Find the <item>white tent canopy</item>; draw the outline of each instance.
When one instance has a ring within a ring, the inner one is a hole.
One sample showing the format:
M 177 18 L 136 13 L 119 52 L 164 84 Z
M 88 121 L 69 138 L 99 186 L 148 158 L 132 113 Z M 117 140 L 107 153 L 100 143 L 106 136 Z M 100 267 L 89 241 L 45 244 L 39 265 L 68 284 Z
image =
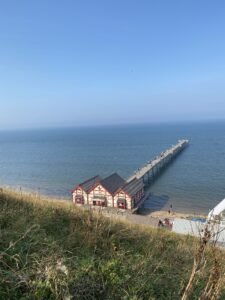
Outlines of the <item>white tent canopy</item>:
M 225 212 L 225 199 L 223 200 L 216 206 L 215 207 L 214 209 L 210 211 L 208 215 L 208 219 L 210 219 L 221 214 L 224 210 Z

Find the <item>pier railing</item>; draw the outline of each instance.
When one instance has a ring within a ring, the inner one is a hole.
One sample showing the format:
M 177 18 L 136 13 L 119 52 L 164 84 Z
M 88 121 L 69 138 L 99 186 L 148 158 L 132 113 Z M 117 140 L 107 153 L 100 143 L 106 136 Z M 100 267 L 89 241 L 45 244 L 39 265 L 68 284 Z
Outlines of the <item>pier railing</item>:
M 148 162 L 142 167 L 135 171 L 127 180 L 127 182 L 129 182 L 135 178 L 139 179 L 142 178 L 145 185 L 145 186 L 149 185 L 154 177 L 159 174 L 160 171 L 168 165 L 170 161 L 176 157 L 189 143 L 189 140 L 185 139 L 181 139 L 183 140 L 178 140 L 178 142 L 170 148 L 163 152 L 154 159 Z

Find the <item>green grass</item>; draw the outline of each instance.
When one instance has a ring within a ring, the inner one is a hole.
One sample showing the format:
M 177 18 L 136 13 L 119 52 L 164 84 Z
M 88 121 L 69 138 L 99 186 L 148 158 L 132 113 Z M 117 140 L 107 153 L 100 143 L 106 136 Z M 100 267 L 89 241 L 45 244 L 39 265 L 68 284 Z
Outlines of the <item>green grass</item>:
M 188 280 L 191 271 L 196 242 L 193 238 L 186 236 L 182 237 L 163 230 L 159 230 L 137 225 L 133 226 L 120 222 L 114 222 L 98 214 L 76 208 L 72 204 L 55 201 L 39 200 L 31 196 L 23 196 L 7 191 L 0 194 L 0 299 L 83 299 L 179 299 L 182 291 Z M 197 282 L 194 288 L 190 300 L 198 299 L 206 281 L 207 271 L 203 274 L 199 274 Z M 207 255 L 207 259 L 209 267 L 212 259 L 209 248 Z M 225 299 L 223 292 L 220 299 Z M 224 258 L 221 253 L 221 263 Z

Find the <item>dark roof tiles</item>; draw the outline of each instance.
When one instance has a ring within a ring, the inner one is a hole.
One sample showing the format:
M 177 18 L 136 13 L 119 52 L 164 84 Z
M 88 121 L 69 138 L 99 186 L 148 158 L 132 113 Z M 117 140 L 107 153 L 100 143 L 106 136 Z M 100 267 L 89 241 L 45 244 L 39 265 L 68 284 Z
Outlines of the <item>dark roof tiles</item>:
M 125 180 L 120 176 L 116 173 L 113 174 L 102 180 L 101 180 L 100 184 L 110 193 L 113 194 L 120 188 L 125 184 Z
M 101 180 L 101 178 L 98 174 L 97 176 L 95 176 L 87 180 L 80 184 L 78 185 L 86 192 L 87 192 L 93 187 L 94 187 L 95 184 Z
M 134 178 L 133 180 L 127 183 L 125 183 L 125 185 L 120 189 L 122 190 L 127 194 L 132 197 L 133 196 L 138 192 L 144 188 L 144 185 L 142 179 L 138 179 Z

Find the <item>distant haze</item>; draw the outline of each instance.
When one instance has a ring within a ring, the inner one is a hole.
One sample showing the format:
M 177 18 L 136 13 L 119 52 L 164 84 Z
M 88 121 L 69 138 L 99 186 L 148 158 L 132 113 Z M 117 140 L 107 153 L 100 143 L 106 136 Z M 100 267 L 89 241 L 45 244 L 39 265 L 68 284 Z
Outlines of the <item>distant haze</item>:
M 131 0 L 117 1 L 75 1 L 69 0 L 63 1 L 47 0 L 31 1 L 2 1 L 0 12 L 0 129 L 72 126 L 139 123 L 190 120 L 209 120 L 225 118 L 225 4 L 223 0 L 212 1 L 204 0 L 138 1 Z

